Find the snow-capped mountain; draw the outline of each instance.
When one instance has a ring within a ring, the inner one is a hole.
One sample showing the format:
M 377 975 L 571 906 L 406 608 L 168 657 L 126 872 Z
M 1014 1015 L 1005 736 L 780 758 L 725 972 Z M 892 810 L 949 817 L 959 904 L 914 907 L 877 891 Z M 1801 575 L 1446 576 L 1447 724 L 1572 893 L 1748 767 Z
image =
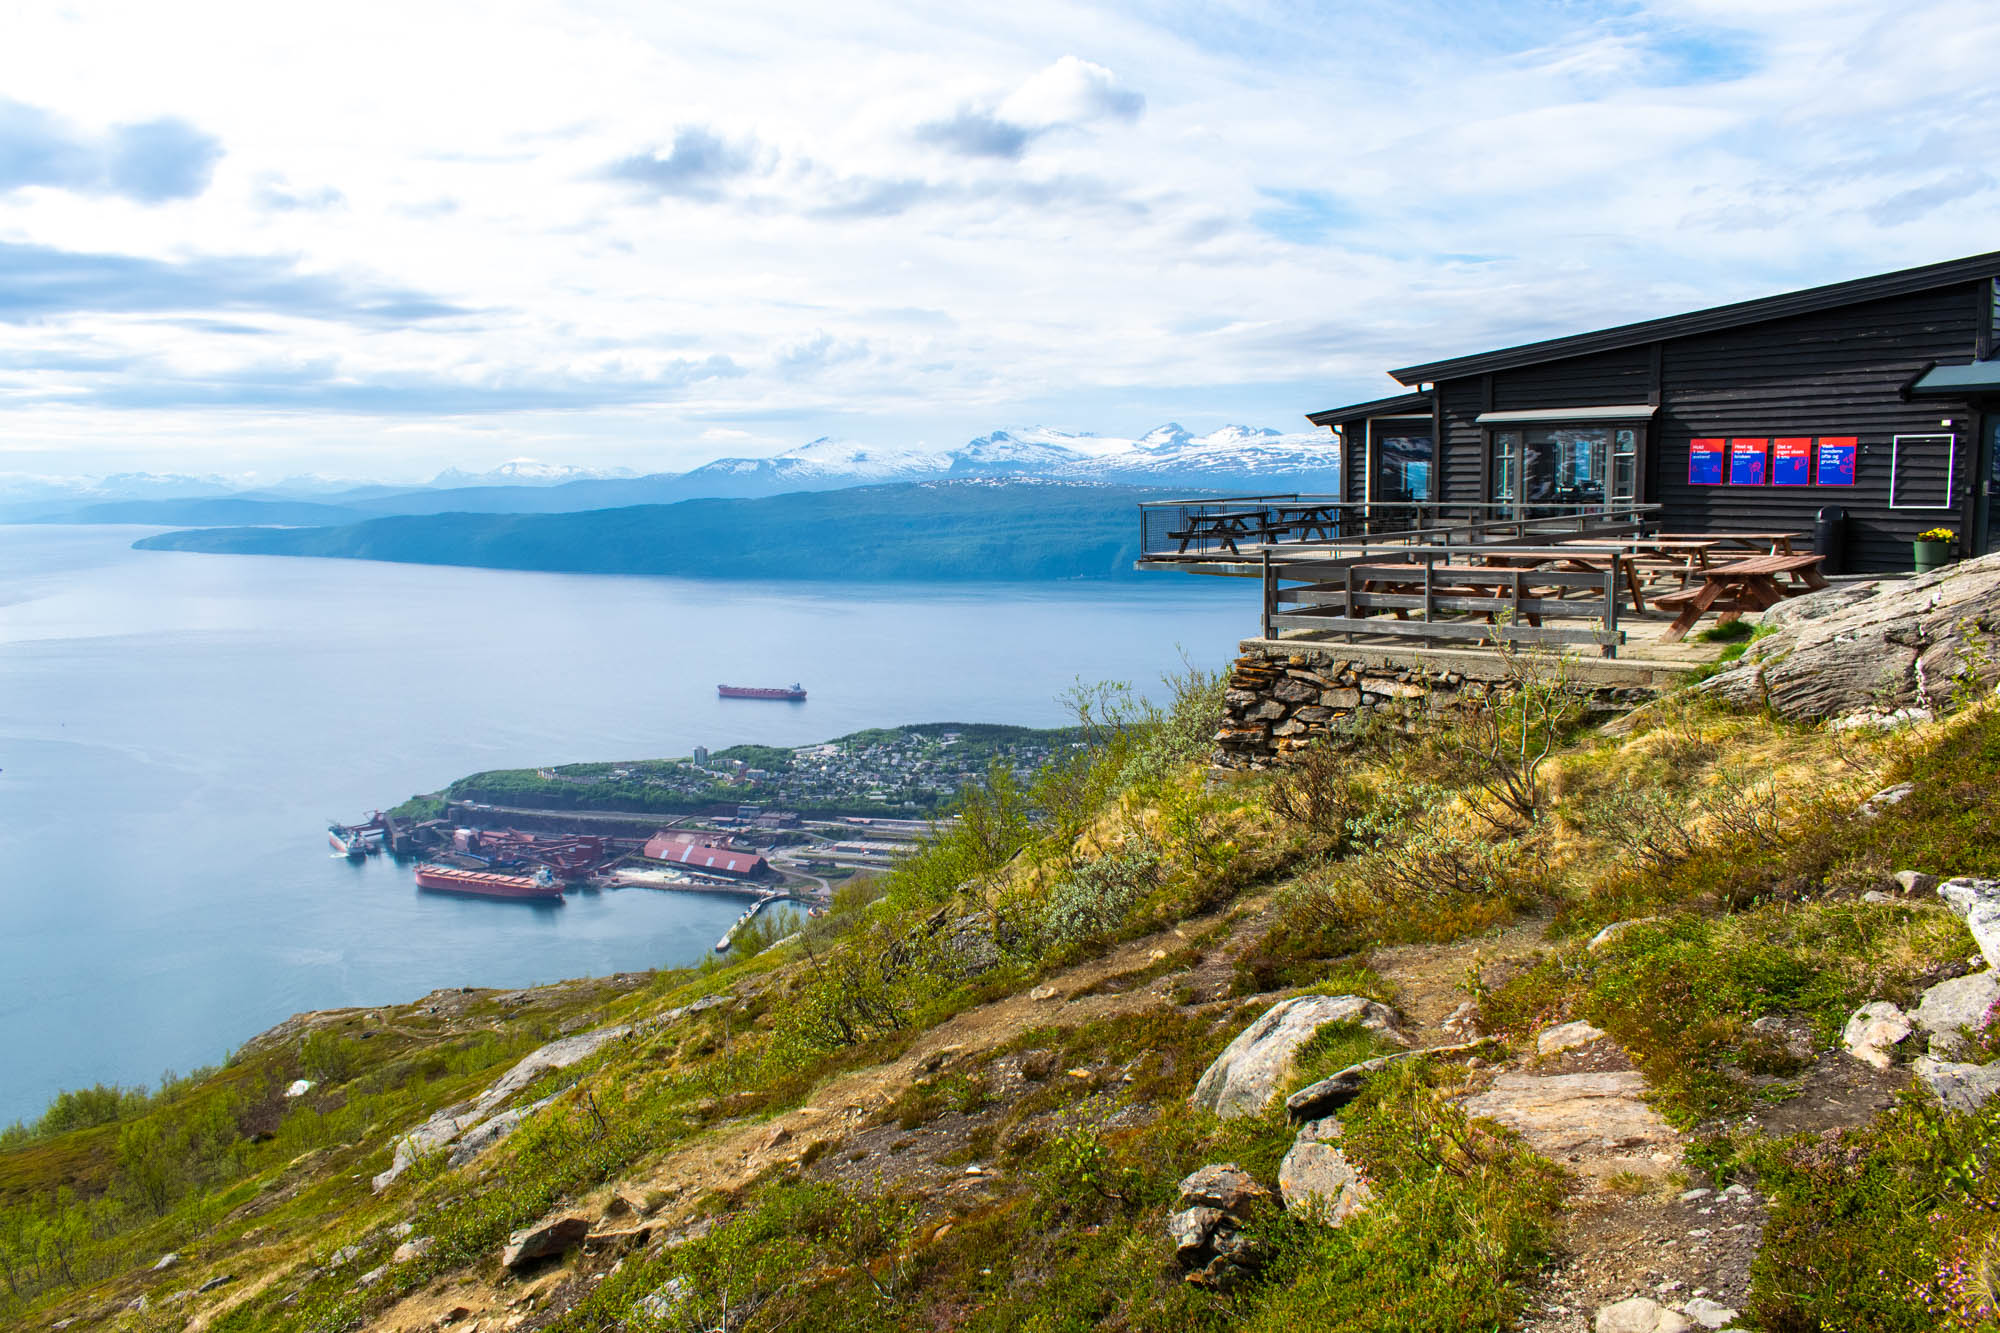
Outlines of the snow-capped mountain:
M 549 463 L 526 457 L 510 460 L 485 472 L 473 473 L 452 467 L 438 474 L 429 484 L 431 488 L 458 488 L 480 486 L 553 486 L 573 481 L 634 478 L 640 474 L 628 468 L 597 469 Z
M 1309 479 L 1324 486 L 1340 467 L 1331 436 L 1281 433 L 1268 429 L 1229 425 L 1199 437 L 1173 422 L 1133 439 L 1033 428 L 999 429 L 952 450 L 885 449 L 822 438 L 795 450 L 764 458 L 724 458 L 682 475 L 681 481 L 692 488 L 711 483 L 734 495 L 942 478 L 1021 476 L 1132 483 Z

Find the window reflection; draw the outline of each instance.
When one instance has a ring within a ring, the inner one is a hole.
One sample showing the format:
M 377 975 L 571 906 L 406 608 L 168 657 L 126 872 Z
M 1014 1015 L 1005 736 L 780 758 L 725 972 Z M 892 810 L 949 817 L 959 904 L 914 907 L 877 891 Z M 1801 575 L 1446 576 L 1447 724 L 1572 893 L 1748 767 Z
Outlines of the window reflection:
M 1491 498 L 1509 515 L 1541 506 L 1598 506 L 1630 503 L 1636 496 L 1638 430 L 1633 427 L 1546 428 L 1495 431 L 1492 435 Z

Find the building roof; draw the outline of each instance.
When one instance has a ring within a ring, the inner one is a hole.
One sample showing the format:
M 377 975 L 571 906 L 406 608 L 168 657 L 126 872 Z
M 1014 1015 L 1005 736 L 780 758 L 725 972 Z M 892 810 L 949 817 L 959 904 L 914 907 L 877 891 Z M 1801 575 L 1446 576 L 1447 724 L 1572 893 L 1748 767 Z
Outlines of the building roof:
M 659 833 L 646 843 L 643 853 L 647 858 L 685 866 L 689 869 L 727 874 L 746 875 L 755 874 L 763 868 L 764 859 L 757 854 L 737 851 L 692 840 Z
M 1397 369 L 1389 372 L 1398 382 L 1413 386 L 1742 326 L 2000 276 L 2000 251 L 1981 255 L 1595 331 Z
M 1334 427 L 1353 421 L 1379 416 L 1420 414 L 1429 415 L 1432 409 L 1432 395 L 1428 393 L 1415 393 L 1374 400 L 1349 406 L 1308 414 L 1308 420 L 1317 427 Z
M 1961 365 L 1937 365 L 1926 370 L 1908 389 L 1911 397 L 1959 397 L 1967 394 L 2000 393 L 2000 358 Z

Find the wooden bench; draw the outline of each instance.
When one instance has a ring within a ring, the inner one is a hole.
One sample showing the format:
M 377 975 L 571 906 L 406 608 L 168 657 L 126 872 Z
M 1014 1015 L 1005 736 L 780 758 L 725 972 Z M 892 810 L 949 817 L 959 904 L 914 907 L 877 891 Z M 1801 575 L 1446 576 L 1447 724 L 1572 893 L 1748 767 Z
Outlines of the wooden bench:
M 1790 597 L 1830 586 L 1818 567 L 1826 557 L 1815 555 L 1763 555 L 1704 570 L 1700 586 L 1654 596 L 1654 606 L 1679 612 L 1662 638 L 1670 642 L 1680 641 L 1705 613 L 1716 612 L 1720 623 L 1728 623 L 1746 612 L 1761 612 Z
M 1186 553 L 1191 543 L 1210 540 L 1217 541 L 1232 554 L 1239 554 L 1237 539 L 1264 535 L 1268 530 L 1266 510 L 1259 510 L 1225 511 L 1189 515 L 1186 528 L 1168 533 L 1168 538 L 1179 542 L 1178 553 Z

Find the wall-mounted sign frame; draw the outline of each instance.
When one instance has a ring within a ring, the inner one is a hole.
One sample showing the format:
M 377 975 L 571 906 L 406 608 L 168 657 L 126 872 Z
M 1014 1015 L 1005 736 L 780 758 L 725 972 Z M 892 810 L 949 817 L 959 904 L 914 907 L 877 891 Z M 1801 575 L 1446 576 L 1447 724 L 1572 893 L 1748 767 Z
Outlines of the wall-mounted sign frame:
M 1816 484 L 1820 486 L 1851 486 L 1857 484 L 1858 437 L 1817 437 L 1815 455 Z
M 1955 435 L 1948 433 L 1896 435 L 1892 441 L 1890 505 L 1891 509 L 1949 509 L 1954 507 L 1952 499 L 1955 476 Z
M 1726 442 L 1724 438 L 1696 438 L 1690 441 L 1689 468 L 1689 484 L 1699 486 L 1724 485 Z
M 1758 486 L 1766 483 L 1769 438 L 1734 438 L 1730 440 L 1729 469 L 1729 484 L 1736 486 Z
M 1814 440 L 1810 437 L 1779 437 L 1772 441 L 1773 453 L 1771 475 L 1771 484 L 1778 486 L 1809 486 L 1811 482 L 1811 468 Z

